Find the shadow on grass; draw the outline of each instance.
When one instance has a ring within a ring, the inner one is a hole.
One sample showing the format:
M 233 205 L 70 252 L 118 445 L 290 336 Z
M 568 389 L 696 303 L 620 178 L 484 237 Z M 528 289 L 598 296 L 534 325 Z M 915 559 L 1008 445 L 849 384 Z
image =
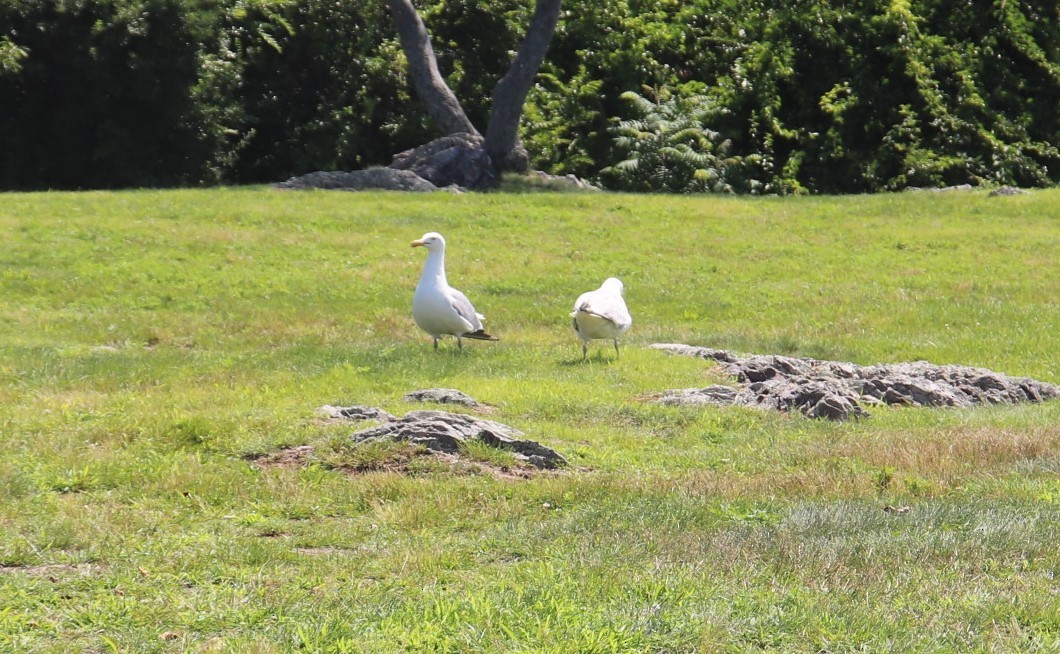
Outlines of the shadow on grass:
M 565 359 L 558 362 L 558 366 L 569 367 L 598 364 L 605 365 L 610 365 L 621 360 L 613 356 L 607 357 L 601 352 L 595 356 L 591 356 L 585 358 L 579 357 L 571 359 Z

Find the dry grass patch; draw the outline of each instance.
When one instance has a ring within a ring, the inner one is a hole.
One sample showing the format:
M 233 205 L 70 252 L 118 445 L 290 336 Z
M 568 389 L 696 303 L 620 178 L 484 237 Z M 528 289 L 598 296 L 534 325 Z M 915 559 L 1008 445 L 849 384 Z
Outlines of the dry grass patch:
M 890 467 L 914 473 L 947 487 L 959 482 L 969 474 L 975 475 L 1010 472 L 1025 461 L 1055 458 L 1060 458 L 1060 425 L 1027 428 L 1018 430 L 982 427 L 970 428 L 952 428 L 920 433 L 888 433 L 867 441 L 857 442 L 847 440 L 835 449 L 837 455 L 861 460 L 867 465 L 875 467 Z
M 751 464 L 734 458 L 710 469 L 694 470 L 671 481 L 674 490 L 688 495 L 732 499 L 774 496 L 809 498 L 820 497 L 863 498 L 895 493 L 924 497 L 935 497 L 958 488 L 972 480 L 1012 474 L 1054 470 L 1060 460 L 1060 424 L 1017 429 L 985 427 L 954 427 L 920 431 L 840 432 L 833 439 L 793 440 L 775 444 L 766 456 L 768 465 Z

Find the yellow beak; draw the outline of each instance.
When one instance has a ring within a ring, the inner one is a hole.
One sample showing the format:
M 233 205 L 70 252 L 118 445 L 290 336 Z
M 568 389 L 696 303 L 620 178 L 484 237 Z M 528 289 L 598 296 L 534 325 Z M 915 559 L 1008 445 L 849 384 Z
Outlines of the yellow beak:
M 411 242 L 411 247 L 418 247 L 425 246 L 425 242 L 422 239 L 418 239 Z

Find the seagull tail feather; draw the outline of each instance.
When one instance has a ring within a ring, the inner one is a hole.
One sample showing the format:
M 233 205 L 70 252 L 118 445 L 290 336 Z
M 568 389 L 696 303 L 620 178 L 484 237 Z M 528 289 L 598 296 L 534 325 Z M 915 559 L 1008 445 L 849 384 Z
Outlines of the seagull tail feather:
M 481 329 L 476 331 L 463 334 L 462 333 L 462 337 L 471 339 L 491 341 L 499 341 L 500 339 L 485 332 L 485 331 Z

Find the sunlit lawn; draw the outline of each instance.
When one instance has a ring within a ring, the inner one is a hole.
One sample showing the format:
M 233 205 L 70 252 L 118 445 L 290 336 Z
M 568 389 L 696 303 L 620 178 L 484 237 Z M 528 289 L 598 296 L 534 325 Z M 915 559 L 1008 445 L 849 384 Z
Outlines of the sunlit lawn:
M 563 194 L 417 195 L 237 189 L 0 195 L 0 652 L 1060 652 L 1060 403 L 966 410 L 874 409 L 868 421 L 836 424 L 742 408 L 675 408 L 646 403 L 649 393 L 726 380 L 706 363 L 648 349 L 658 341 L 871 363 L 913 360 L 966 364 L 1060 384 L 1060 190 L 993 199 L 984 192 L 817 198 L 736 198 Z M 457 388 L 497 408 L 490 416 L 559 451 L 572 463 L 568 470 L 522 478 L 491 474 L 491 467 L 428 461 L 410 471 L 349 472 L 351 426 L 324 421 L 316 411 L 323 404 L 367 404 L 403 414 L 402 394 L 426 386 Z M 449 281 L 472 298 L 499 343 L 444 341 L 438 353 L 411 321 L 410 300 L 425 254 L 408 243 L 429 230 L 447 236 Z M 623 279 L 634 322 L 619 359 L 604 341 L 584 363 L 568 317 L 573 299 L 610 275 Z M 315 449 L 297 465 L 263 466 L 258 459 L 301 444 Z

